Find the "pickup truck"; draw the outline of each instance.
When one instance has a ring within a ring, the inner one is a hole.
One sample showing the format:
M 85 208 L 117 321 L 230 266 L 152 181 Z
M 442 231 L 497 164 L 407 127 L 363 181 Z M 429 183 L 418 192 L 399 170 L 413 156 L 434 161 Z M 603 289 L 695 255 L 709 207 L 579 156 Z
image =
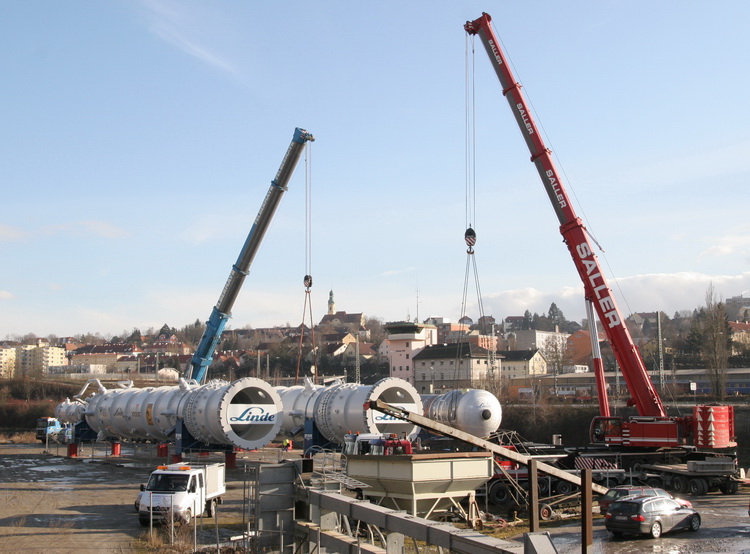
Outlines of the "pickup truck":
M 147 526 L 152 522 L 162 523 L 174 520 L 186 525 L 190 523 L 193 517 L 201 516 L 205 513 L 209 517 L 213 516 L 216 505 L 221 503 L 222 497 L 226 492 L 225 471 L 225 464 L 221 463 L 201 465 L 179 463 L 159 467 L 152 473 L 147 484 L 141 486 L 141 490 L 135 502 L 135 506 L 139 514 L 139 521 L 142 526 Z

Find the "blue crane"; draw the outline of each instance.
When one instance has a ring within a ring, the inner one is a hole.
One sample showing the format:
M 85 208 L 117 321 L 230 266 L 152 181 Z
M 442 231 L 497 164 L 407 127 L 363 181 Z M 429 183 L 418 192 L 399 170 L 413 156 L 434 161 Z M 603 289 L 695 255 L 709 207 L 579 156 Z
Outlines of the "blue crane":
M 293 138 L 274 180 L 272 181 L 268 191 L 236 262 L 233 267 L 217 303 L 213 309 L 197 348 L 190 363 L 191 367 L 187 371 L 187 377 L 200 383 L 204 380 L 227 322 L 231 315 L 231 310 L 265 233 L 283 194 L 287 189 L 287 184 L 300 158 L 306 142 L 315 140 L 311 133 L 296 127 Z

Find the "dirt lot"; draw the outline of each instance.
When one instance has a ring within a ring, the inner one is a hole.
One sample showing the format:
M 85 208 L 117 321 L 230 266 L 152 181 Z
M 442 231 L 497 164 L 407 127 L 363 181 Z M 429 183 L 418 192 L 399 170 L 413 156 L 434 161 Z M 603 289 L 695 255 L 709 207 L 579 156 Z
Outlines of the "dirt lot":
M 121 458 L 111 457 L 102 445 L 96 450 L 88 446 L 81 449 L 77 459 L 66 458 L 65 446 L 51 446 L 48 454 L 42 444 L 0 444 L 0 551 L 5 552 L 142 552 L 146 550 L 148 530 L 141 527 L 133 505 L 141 483 L 146 481 L 151 469 L 165 461 L 155 457 L 155 448 L 132 450 L 123 445 Z M 220 540 L 239 533 L 242 525 L 244 479 L 243 462 L 241 457 L 238 461 L 239 469 L 227 471 L 227 493 L 224 503 L 217 509 L 219 525 L 232 527 L 221 530 Z M 197 520 L 198 543 L 215 543 L 216 532 L 213 519 Z M 202 464 L 211 461 L 224 462 L 223 454 L 198 459 Z M 277 461 L 279 453 L 275 450 L 264 454 L 271 461 Z M 190 533 L 187 538 L 192 545 L 193 537 Z
M 112 457 L 105 446 L 81 448 L 77 459 L 66 458 L 65 446 L 52 446 L 46 453 L 43 445 L 35 444 L 0 444 L 0 552 L 97 552 L 147 552 L 150 546 L 148 530 L 141 527 L 133 506 L 140 484 L 145 482 L 151 470 L 165 460 L 157 458 L 155 447 L 123 447 L 121 457 Z M 750 552 L 750 518 L 747 511 L 749 497 L 746 487 L 739 494 L 727 496 L 718 493 L 690 499 L 703 517 L 703 526 L 698 533 L 678 533 L 655 540 L 644 538 L 615 540 L 605 531 L 602 518 L 594 521 L 594 553 L 628 554 L 646 551 L 673 552 Z M 276 449 L 269 449 L 258 453 L 248 453 L 238 457 L 238 469 L 227 470 L 227 493 L 224 503 L 217 510 L 221 542 L 242 531 L 245 483 L 244 462 L 259 459 L 274 462 L 287 455 Z M 573 522 L 553 525 L 543 524 L 542 531 L 550 532 L 559 553 L 566 554 L 580 551 L 580 523 Z M 196 533 L 198 545 L 215 545 L 216 533 L 213 520 L 197 520 Z M 193 458 L 199 462 L 224 461 L 223 455 Z M 183 541 L 192 546 L 192 533 L 183 533 Z M 522 536 L 511 535 L 507 538 L 522 541 Z M 169 539 L 160 538 L 162 545 Z

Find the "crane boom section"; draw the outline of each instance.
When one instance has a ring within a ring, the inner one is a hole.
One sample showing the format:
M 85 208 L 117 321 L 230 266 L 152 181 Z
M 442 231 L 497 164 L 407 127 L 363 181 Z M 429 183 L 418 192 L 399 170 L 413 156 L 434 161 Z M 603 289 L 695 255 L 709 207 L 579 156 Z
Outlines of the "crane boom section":
M 231 271 L 217 303 L 213 309 L 192 359 L 188 377 L 202 383 L 210 365 L 226 324 L 231 315 L 231 310 L 272 218 L 287 187 L 288 182 L 300 158 L 305 145 L 309 141 L 314 141 L 313 135 L 303 129 L 297 128 L 276 176 L 272 182 L 239 255 Z
M 465 23 L 464 29 L 470 34 L 479 36 L 487 52 L 515 118 L 531 154 L 531 160 L 535 165 L 560 223 L 560 230 L 584 286 L 585 296 L 593 305 L 604 328 L 639 415 L 643 416 L 666 417 L 666 412 L 626 326 L 589 240 L 585 227 L 575 213 L 557 169 L 532 117 L 520 85 L 515 79 L 491 24 L 491 17 L 485 12 L 479 19 Z

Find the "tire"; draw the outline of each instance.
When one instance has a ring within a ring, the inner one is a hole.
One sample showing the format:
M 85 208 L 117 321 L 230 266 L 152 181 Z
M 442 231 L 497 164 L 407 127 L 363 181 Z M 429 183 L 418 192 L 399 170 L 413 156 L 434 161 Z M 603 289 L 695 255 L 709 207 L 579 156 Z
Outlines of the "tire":
M 656 488 L 663 488 L 662 486 L 663 484 L 661 479 L 657 477 L 650 477 L 652 478 L 648 478 L 646 482 L 649 487 Z
M 555 518 L 555 513 L 553 509 L 550 505 L 546 504 L 541 504 L 539 510 L 539 514 L 541 519 L 545 521 L 549 521 Z
M 660 523 L 658 522 L 654 522 L 651 526 L 649 533 L 649 534 L 652 538 L 657 539 L 661 536 L 662 532 L 662 527 Z
M 139 517 L 139 522 L 140 526 L 144 527 L 148 527 L 149 525 L 149 518 Z
M 693 478 L 688 483 L 688 490 L 690 494 L 696 496 L 700 496 L 705 495 L 708 491 L 708 484 L 706 480 L 702 478 Z
M 612 531 L 613 536 L 618 539 L 623 537 L 623 532 L 619 531 Z
M 701 519 L 699 515 L 698 514 L 694 514 L 691 518 L 690 520 L 688 529 L 692 532 L 697 532 L 699 529 L 701 525 Z
M 545 478 L 538 479 L 538 494 L 541 496 L 545 496 L 549 495 L 550 490 L 550 483 L 549 479 L 545 477 Z
M 619 482 L 616 478 L 610 477 L 605 480 L 603 484 L 606 488 L 614 488 L 618 486 L 619 486 Z
M 563 495 L 567 495 L 571 494 L 576 491 L 576 486 L 566 481 L 559 481 L 556 485 L 556 493 Z
M 675 492 L 679 494 L 683 494 L 687 492 L 687 487 L 688 483 L 686 478 L 678 475 L 672 481 L 672 488 Z
M 489 502 L 496 506 L 505 506 L 511 503 L 513 499 L 507 486 L 503 482 L 497 481 L 490 487 L 489 494 Z
M 206 505 L 205 512 L 206 516 L 210 518 L 214 516 L 215 502 L 214 498 L 206 501 Z
M 720 490 L 722 494 L 726 494 L 729 495 L 738 493 L 739 486 L 736 481 L 731 481 L 720 484 Z

